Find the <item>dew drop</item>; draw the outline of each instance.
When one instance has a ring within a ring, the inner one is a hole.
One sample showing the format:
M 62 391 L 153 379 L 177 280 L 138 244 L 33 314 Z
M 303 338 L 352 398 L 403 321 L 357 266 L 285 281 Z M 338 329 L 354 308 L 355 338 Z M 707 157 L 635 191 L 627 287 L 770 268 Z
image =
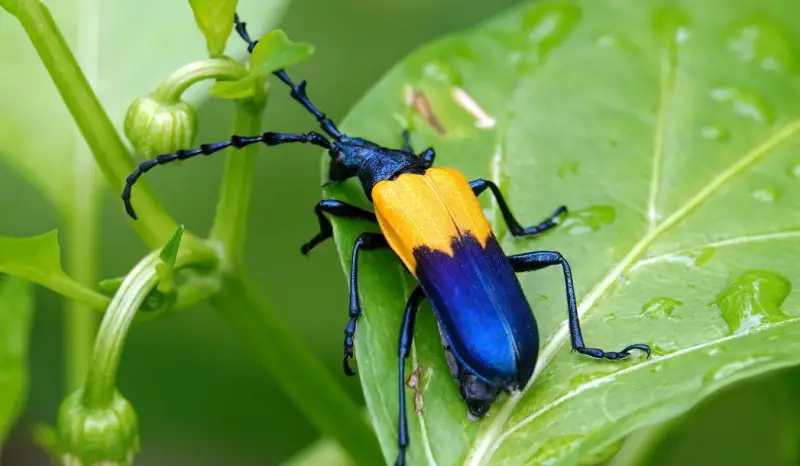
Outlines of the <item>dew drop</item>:
M 574 30 L 581 18 L 581 9 L 576 3 L 543 3 L 537 2 L 522 15 L 522 22 L 528 44 L 527 48 L 529 52 L 528 59 L 529 64 L 538 64 L 544 61 L 549 53 L 558 45 Z
M 657 364 L 651 368 L 651 372 L 654 373 L 662 372 L 665 366 L 664 364 Z
M 708 140 L 711 140 L 722 143 L 723 142 L 727 142 L 730 138 L 730 134 L 729 130 L 721 127 L 715 126 L 708 126 L 701 128 L 700 133 L 701 137 Z
M 800 179 L 800 163 L 795 163 L 797 164 L 790 165 L 787 170 L 788 174 L 792 177 L 796 179 Z
M 619 317 L 614 313 L 610 313 L 603 317 L 604 321 L 610 321 L 615 320 Z
M 652 344 L 650 345 L 653 354 L 657 356 L 663 356 L 674 352 L 678 350 L 678 346 L 670 342 L 671 343 Z
M 767 340 L 770 341 L 775 341 L 779 339 L 779 336 L 777 335 L 770 335 Z
M 774 358 L 767 356 L 763 356 L 759 357 L 751 357 L 745 360 L 728 363 L 717 369 L 706 374 L 703 379 L 704 383 L 708 383 L 720 380 L 731 376 L 755 365 L 763 363 L 769 362 Z
M 677 63 L 677 50 L 679 45 L 687 41 L 690 36 L 690 32 L 689 28 L 690 22 L 689 17 L 685 10 L 674 6 L 666 6 L 656 11 L 652 18 L 652 26 L 655 33 L 665 45 L 669 53 L 668 57 L 673 66 Z
M 709 261 L 714 254 L 716 250 L 713 246 L 704 246 L 693 249 L 679 252 L 664 256 L 664 260 L 670 263 L 678 263 L 698 267 L 703 265 Z M 689 288 L 694 288 L 693 284 L 688 284 Z
M 676 308 L 683 306 L 684 302 L 667 297 L 658 297 L 652 299 L 643 305 L 641 311 L 640 316 L 646 316 L 651 318 L 664 317 L 673 318 L 673 313 Z
M 589 232 L 596 232 L 604 225 L 608 225 L 614 222 L 616 218 L 615 210 L 612 206 L 602 205 L 590 207 L 582 210 L 569 212 L 568 216 L 562 223 L 561 227 L 572 234 L 581 234 Z
M 562 179 L 569 175 L 569 174 L 573 174 L 577 173 L 580 164 L 576 161 L 565 161 L 558 167 L 557 172 L 557 176 Z
M 774 272 L 763 270 L 750 270 L 743 273 L 724 290 L 718 294 L 713 304 L 721 311 L 721 316 L 728 326 L 730 334 L 739 334 L 746 333 L 763 323 L 782 321 L 788 317 L 779 309 L 791 291 L 791 282 L 783 276 Z
M 719 102 L 730 104 L 735 112 L 741 116 L 752 120 L 761 123 L 771 124 L 774 120 L 774 113 L 772 109 L 761 96 L 750 90 L 738 87 L 719 87 L 711 90 L 710 94 L 711 98 Z
M 430 61 L 422 67 L 422 76 L 432 82 L 452 86 L 460 86 L 462 81 L 460 76 L 453 67 L 441 61 Z
M 775 201 L 781 197 L 782 193 L 780 189 L 774 186 L 767 186 L 769 187 L 762 188 L 752 191 L 751 195 L 756 199 L 763 202 L 768 202 L 770 203 Z
M 767 18 L 757 18 L 736 22 L 727 28 L 727 44 L 729 49 L 745 62 L 754 64 L 765 70 L 780 70 L 790 72 L 797 71 L 797 52 L 786 30 L 779 24 Z
M 716 355 L 721 353 L 722 351 L 720 347 L 713 347 L 715 348 L 711 348 L 707 353 L 708 356 L 716 356 Z

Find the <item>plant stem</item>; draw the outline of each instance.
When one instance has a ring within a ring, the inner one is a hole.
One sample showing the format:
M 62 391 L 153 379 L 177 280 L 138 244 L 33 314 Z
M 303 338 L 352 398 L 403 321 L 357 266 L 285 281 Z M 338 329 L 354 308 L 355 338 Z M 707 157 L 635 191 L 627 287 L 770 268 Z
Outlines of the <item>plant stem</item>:
M 221 244 L 226 262 L 224 268 L 237 270 L 241 268 L 242 252 L 249 215 L 253 168 L 260 145 L 251 145 L 227 156 L 214 222 L 210 234 L 211 239 Z M 267 98 L 238 100 L 233 131 L 238 135 L 253 136 L 261 133 L 261 119 Z
M 212 304 L 227 318 L 249 345 L 257 357 L 297 406 L 326 436 L 336 439 L 348 452 L 358 465 L 384 464 L 375 433 L 362 415 L 362 411 L 349 397 L 320 362 L 310 351 L 286 326 L 278 315 L 247 279 L 228 276 L 225 280 L 221 291 L 211 299 Z
M 112 400 L 116 384 L 116 375 L 128 329 L 138 309 L 158 282 L 156 266 L 159 262 L 158 250 L 149 254 L 136 265 L 125 278 L 121 286 L 115 295 L 104 317 L 96 337 L 89 370 L 86 376 L 84 398 L 86 405 L 90 408 L 106 407 Z
M 97 186 L 90 173 L 87 179 L 76 181 L 74 188 L 76 192 L 74 206 L 68 226 L 68 242 L 66 264 L 73 278 L 79 283 L 86 286 L 97 282 L 98 248 L 98 208 Z M 85 302 L 74 300 L 67 300 L 66 307 L 64 345 L 67 393 L 71 393 L 81 386 L 88 370 L 96 326 L 95 311 Z M 76 154 L 78 158 L 89 154 Z M 95 170 L 92 165 L 89 170 Z
M 114 190 L 121 192 L 126 177 L 134 169 L 134 161 L 125 147 L 118 133 L 106 114 L 46 6 L 39 0 L 19 0 L 4 6 L 19 19 L 52 79 L 106 178 Z M 177 225 L 146 185 L 139 183 L 137 187 L 136 208 L 142 214 L 140 220 L 131 224 L 146 244 L 152 249 L 159 247 L 170 237 Z
M 173 72 L 171 76 L 161 83 L 153 93 L 157 100 L 163 103 L 176 104 L 180 101 L 181 95 L 192 85 L 206 79 L 233 80 L 246 76 L 247 70 L 239 63 L 229 58 L 213 58 L 190 63 Z

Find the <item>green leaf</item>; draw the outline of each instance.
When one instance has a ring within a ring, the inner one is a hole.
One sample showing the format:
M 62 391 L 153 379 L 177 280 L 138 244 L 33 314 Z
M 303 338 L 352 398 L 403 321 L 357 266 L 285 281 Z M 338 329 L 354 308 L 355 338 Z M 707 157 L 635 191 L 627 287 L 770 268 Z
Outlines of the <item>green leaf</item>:
M 210 94 L 216 97 L 226 99 L 244 99 L 252 97 L 263 88 L 266 81 L 266 78 L 257 74 L 249 74 L 240 80 L 226 81 L 216 81 L 209 90 Z
M 159 277 L 159 282 L 157 286 L 160 292 L 166 292 L 171 291 L 174 287 L 174 269 L 183 233 L 185 229 L 181 224 L 176 231 L 161 250 L 159 256 L 161 262 L 156 265 L 157 272 Z
M 250 67 L 250 72 L 246 77 L 232 81 L 218 81 L 211 87 L 210 92 L 214 96 L 226 99 L 242 99 L 251 97 L 258 92 L 263 92 L 267 77 L 273 72 L 307 60 L 314 53 L 314 46 L 303 43 L 296 43 L 289 40 L 284 31 L 278 29 L 268 32 L 261 37 L 253 51 Z
M 416 151 L 435 146 L 437 166 L 458 168 L 470 179 L 481 177 L 497 182 L 518 219 L 525 225 L 537 224 L 556 207 L 565 203 L 573 213 L 556 229 L 538 238 L 511 238 L 488 192 L 480 199 L 507 255 L 534 250 L 558 250 L 571 262 L 586 344 L 613 351 L 635 342 L 649 343 L 656 352 L 650 361 L 638 356 L 622 362 L 596 361 L 570 351 L 562 271 L 555 268 L 518 276 L 539 323 L 540 353 L 533 382 L 521 392 L 499 400 L 483 420 L 471 423 L 446 363 L 430 306 L 421 308 L 408 370 L 421 365 L 423 414 L 414 414 L 412 390 L 407 389 L 411 444 L 407 463 L 447 465 L 578 464 L 584 459 L 608 457 L 630 431 L 674 418 L 717 390 L 740 379 L 800 363 L 800 295 L 791 288 L 800 284 L 800 155 L 800 88 L 797 79 L 800 21 L 791 0 L 763 3 L 735 0 L 720 9 L 714 2 L 542 1 L 525 4 L 477 28 L 422 48 L 394 68 L 368 93 L 342 125 L 345 133 L 399 148 L 401 125 L 411 104 Z M 414 283 L 390 251 L 361 255 L 361 299 L 365 316 L 359 321 L 356 350 L 365 397 L 387 459 L 393 461 L 396 451 L 396 347 L 402 309 Z M 356 220 L 334 220 L 339 251 L 346 274 L 357 234 L 376 227 Z M 326 188 L 325 195 L 369 207 L 355 182 Z
M 70 277 L 63 271 L 60 260 L 60 250 L 58 242 L 58 230 L 53 230 L 42 235 L 26 238 L 6 237 L 0 236 L 0 272 L 22 278 L 49 288 L 65 296 L 91 304 L 94 308 L 103 309 L 109 304 L 109 299 L 85 287 Z
M 32 288 L 27 281 L 12 277 L 0 277 L 0 394 L 0 444 L 4 443 L 6 436 L 26 404 L 28 387 L 28 345 L 33 309 L 33 295 Z
M 233 30 L 233 24 L 232 19 L 236 12 L 237 0 L 189 0 L 198 27 L 204 35 L 206 39 L 208 52 L 211 57 L 217 57 L 222 55 L 227 40 Z
M 94 2 L 89 7 L 74 0 L 48 3 L 49 9 L 109 116 L 121 134 L 126 112 L 133 99 L 151 92 L 176 69 L 206 55 L 206 45 L 198 32 L 188 3 L 151 0 L 132 2 Z M 76 206 L 92 196 L 97 184 L 87 180 L 99 181 L 92 158 L 67 109 L 18 20 L 0 9 L 0 41 L 3 51 L 3 71 L 0 75 L 0 97 L 5 109 L 0 115 L 0 159 L 28 180 L 62 213 L 69 214 Z M 238 12 L 255 34 L 277 25 L 288 0 L 240 0 Z M 210 83 L 192 86 L 183 99 L 196 106 L 204 99 Z M 229 37 L 230 56 L 244 58 L 248 51 L 239 37 Z M 20 3 L 38 0 L 15 0 Z
M 314 46 L 304 43 L 298 43 L 290 41 L 283 30 L 277 29 L 265 34 L 261 37 L 253 51 L 251 62 L 251 68 L 253 73 L 265 75 L 281 69 L 289 67 L 307 60 L 314 52 Z

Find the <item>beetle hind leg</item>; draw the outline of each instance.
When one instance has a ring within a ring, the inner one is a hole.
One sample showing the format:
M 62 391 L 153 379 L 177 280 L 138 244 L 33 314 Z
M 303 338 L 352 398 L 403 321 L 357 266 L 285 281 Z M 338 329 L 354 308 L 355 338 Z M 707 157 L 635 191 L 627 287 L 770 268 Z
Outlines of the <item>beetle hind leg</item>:
M 516 273 L 539 270 L 554 265 L 561 265 L 565 279 L 568 310 L 568 319 L 572 348 L 580 353 L 597 359 L 620 360 L 630 356 L 630 351 L 635 349 L 644 352 L 649 359 L 651 352 L 650 346 L 639 343 L 629 345 L 619 352 L 608 352 L 595 348 L 587 348 L 584 343 L 577 308 L 573 281 L 569 264 L 560 253 L 551 251 L 536 251 L 507 257 Z
M 399 402 L 398 421 L 398 454 L 396 459 L 395 466 L 401 466 L 405 465 L 405 456 L 409 441 L 408 436 L 408 429 L 405 399 L 405 361 L 410 354 L 410 350 L 413 339 L 414 326 L 416 314 L 421 304 L 425 297 L 421 287 L 417 286 L 408 299 L 404 313 L 398 345 L 398 356 L 399 360 L 398 373 L 398 398 Z

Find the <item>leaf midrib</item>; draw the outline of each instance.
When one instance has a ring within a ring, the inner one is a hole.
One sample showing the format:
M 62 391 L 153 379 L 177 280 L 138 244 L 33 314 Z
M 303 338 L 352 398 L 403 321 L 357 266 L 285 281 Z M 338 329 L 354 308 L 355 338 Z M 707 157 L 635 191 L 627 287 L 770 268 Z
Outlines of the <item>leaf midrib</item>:
M 714 194 L 717 190 L 779 145 L 795 135 L 800 129 L 800 118 L 788 124 L 751 150 L 747 152 L 734 164 L 714 178 L 664 221 L 650 231 L 634 245 L 627 255 L 598 283 L 581 303 L 578 310 L 579 317 L 583 317 L 609 288 L 640 256 L 652 243 L 656 238 L 674 226 Z M 467 456 L 466 464 L 473 466 L 486 465 L 493 452 L 497 450 L 507 434 L 501 431 L 510 417 L 516 406 L 534 383 L 544 368 L 553 358 L 556 352 L 566 340 L 567 326 L 565 320 L 544 347 L 533 375 L 524 389 L 510 397 L 493 419 L 485 433 L 476 439 L 475 446 Z

